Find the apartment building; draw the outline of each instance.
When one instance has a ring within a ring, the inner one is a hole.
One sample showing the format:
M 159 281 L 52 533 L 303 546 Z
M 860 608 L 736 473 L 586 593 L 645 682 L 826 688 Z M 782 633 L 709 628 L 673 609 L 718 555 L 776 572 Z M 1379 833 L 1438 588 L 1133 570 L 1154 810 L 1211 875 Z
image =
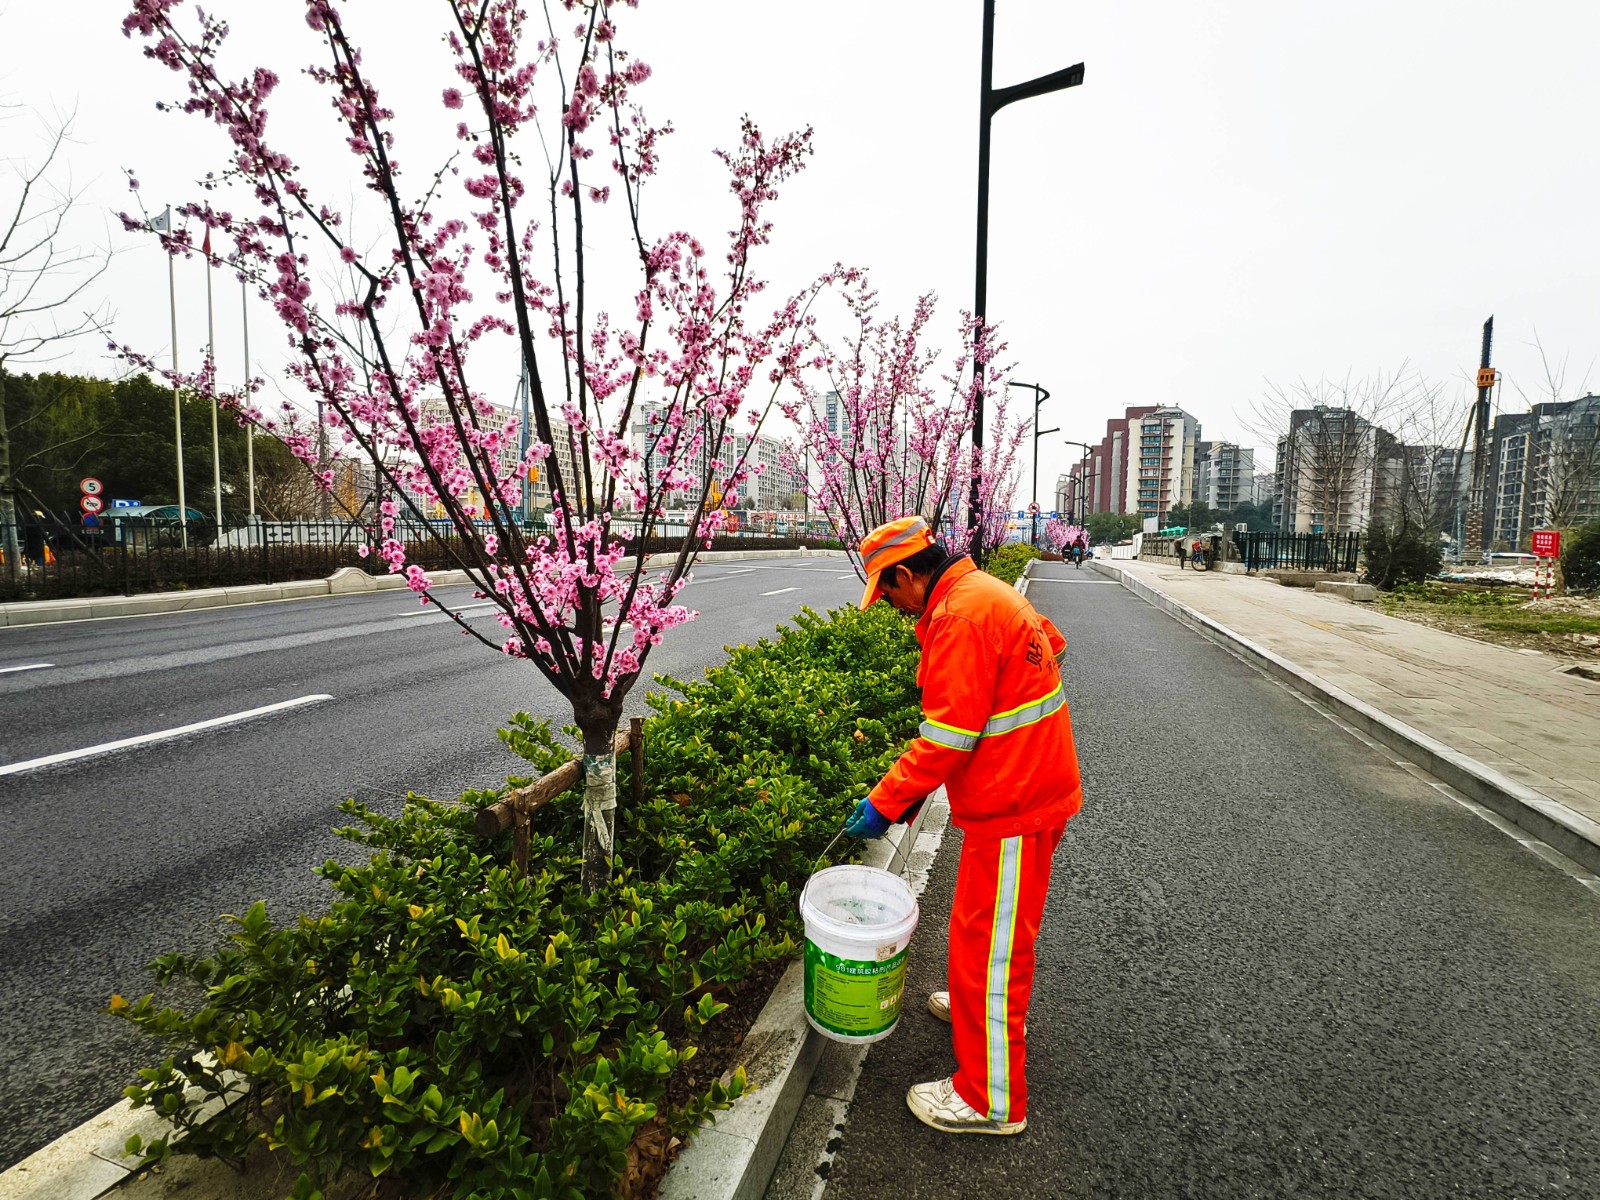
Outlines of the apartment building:
M 1373 521 L 1386 493 L 1380 483 L 1390 477 L 1390 464 L 1400 450 L 1393 435 L 1350 409 L 1320 405 L 1291 412 L 1288 432 L 1278 440 L 1276 521 L 1283 532 L 1339 534 L 1364 531 Z
M 1485 504 L 1483 549 L 1499 544 L 1521 548 L 1534 528 L 1575 525 L 1600 516 L 1600 396 L 1589 395 L 1575 401 L 1536 403 L 1529 412 L 1499 414 L 1489 437 L 1488 489 Z
M 1230 511 L 1240 504 L 1253 502 L 1254 486 L 1254 450 L 1226 441 L 1211 442 L 1203 441 L 1197 445 L 1197 462 L 1193 492 L 1194 500 L 1215 510 Z

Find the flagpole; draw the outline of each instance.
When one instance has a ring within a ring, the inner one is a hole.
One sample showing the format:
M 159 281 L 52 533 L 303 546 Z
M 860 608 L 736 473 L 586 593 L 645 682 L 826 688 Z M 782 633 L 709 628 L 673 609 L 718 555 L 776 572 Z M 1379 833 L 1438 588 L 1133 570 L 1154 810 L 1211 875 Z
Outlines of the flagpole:
M 248 328 L 248 281 L 241 276 L 241 306 L 243 333 L 244 374 L 245 384 L 243 402 L 247 411 L 250 407 L 250 362 Z M 256 517 L 256 500 L 253 455 L 254 421 L 247 421 L 247 466 L 249 514 L 253 531 Z
M 206 232 L 203 248 L 203 253 L 206 265 L 208 338 L 207 361 L 211 378 L 211 389 L 215 394 L 216 386 L 214 347 L 214 327 L 212 297 L 212 259 L 209 226 Z M 222 494 L 220 472 L 220 450 L 218 402 L 213 394 L 212 416 L 214 491 L 216 518 L 216 537 L 220 539 L 223 528 Z
M 181 401 L 177 375 L 179 369 L 178 346 L 175 300 L 175 278 L 173 256 L 168 251 L 167 258 L 169 278 L 169 310 L 171 326 L 171 344 L 172 368 L 174 379 L 173 390 L 177 471 L 177 495 L 182 549 L 188 549 L 187 529 L 188 517 L 185 492 L 183 446 L 181 422 Z M 165 208 L 162 218 L 162 228 L 171 236 L 171 213 L 170 205 Z

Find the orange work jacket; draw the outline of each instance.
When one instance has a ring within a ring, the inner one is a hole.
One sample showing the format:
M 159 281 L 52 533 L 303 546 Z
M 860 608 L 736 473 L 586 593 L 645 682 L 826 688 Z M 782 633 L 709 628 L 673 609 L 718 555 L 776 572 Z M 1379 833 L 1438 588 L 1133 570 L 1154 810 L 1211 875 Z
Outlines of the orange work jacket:
M 875 808 L 897 820 L 914 804 L 945 784 L 953 822 L 970 835 L 1003 838 L 1059 826 L 1081 808 L 1080 776 L 1061 673 L 1066 646 L 1065 637 L 1018 592 L 962 556 L 933 577 L 925 610 L 915 629 L 922 652 L 918 675 L 925 717 L 918 734 L 869 797 Z

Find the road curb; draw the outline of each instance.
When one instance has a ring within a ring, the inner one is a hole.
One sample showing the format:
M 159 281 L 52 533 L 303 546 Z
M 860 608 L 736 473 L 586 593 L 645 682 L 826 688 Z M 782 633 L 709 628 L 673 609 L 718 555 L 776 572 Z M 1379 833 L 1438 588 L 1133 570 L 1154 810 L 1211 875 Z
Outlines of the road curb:
M 360 594 L 406 588 L 405 576 L 397 574 L 371 575 L 359 568 L 345 567 L 322 579 L 115 597 L 89 597 L 55 601 L 24 601 L 0 604 L 0 627 L 16 627 L 202 610 L 330 595 Z M 696 558 L 696 563 L 734 562 L 767 557 L 845 557 L 843 550 L 811 549 L 803 546 L 796 549 L 735 551 L 702 551 Z M 425 573 L 432 587 L 471 583 L 471 578 L 465 570 L 446 570 Z M 632 558 L 623 558 L 617 565 L 619 570 L 632 570 Z
M 1390 748 L 1405 753 L 1418 767 L 1594 872 L 1600 875 L 1600 824 L 1435 739 L 1313 674 L 1112 564 L 1093 562 L 1092 566 L 1155 607 L 1212 637 L 1229 643 L 1246 659 L 1300 692 L 1321 702 L 1358 730 Z
M 827 1042 L 806 1021 L 803 1000 L 803 963 L 796 961 L 790 966 L 747 1035 L 741 1060 L 752 1090 L 699 1129 L 663 1178 L 657 1200 L 760 1200 L 767 1190 Z M 861 861 L 871 866 L 886 866 L 900 846 L 908 859 L 934 801 L 930 800 L 909 825 L 895 827 L 891 834 L 871 845 Z
M 124 1154 L 124 1147 L 131 1135 L 137 1134 L 146 1141 L 172 1136 L 172 1126 L 151 1107 L 134 1110 L 128 1100 L 119 1101 L 0 1174 L 0 1200 L 94 1200 L 111 1192 L 144 1169 L 138 1156 Z M 213 1097 L 196 1110 L 202 1122 L 223 1109 L 222 1099 Z M 197 1098 L 199 1088 L 187 1089 L 191 1099 Z

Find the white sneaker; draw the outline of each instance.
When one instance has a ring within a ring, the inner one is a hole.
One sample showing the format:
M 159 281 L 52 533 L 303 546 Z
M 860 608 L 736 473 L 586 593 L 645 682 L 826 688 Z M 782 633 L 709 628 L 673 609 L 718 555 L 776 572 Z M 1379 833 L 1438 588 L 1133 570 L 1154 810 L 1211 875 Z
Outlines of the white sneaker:
M 950 1002 L 950 995 L 947 989 L 931 992 L 927 1001 L 927 1010 L 938 1019 L 947 1023 L 951 1021 Z M 1025 1021 L 1023 1032 L 1025 1038 L 1027 1035 L 1027 1026 Z
M 1027 1121 L 1001 1121 L 988 1118 L 967 1104 L 955 1090 L 952 1078 L 947 1078 L 914 1085 L 907 1092 L 907 1103 L 914 1115 L 925 1124 L 942 1132 L 983 1134 L 1007 1136 L 1020 1133 L 1026 1129 Z

